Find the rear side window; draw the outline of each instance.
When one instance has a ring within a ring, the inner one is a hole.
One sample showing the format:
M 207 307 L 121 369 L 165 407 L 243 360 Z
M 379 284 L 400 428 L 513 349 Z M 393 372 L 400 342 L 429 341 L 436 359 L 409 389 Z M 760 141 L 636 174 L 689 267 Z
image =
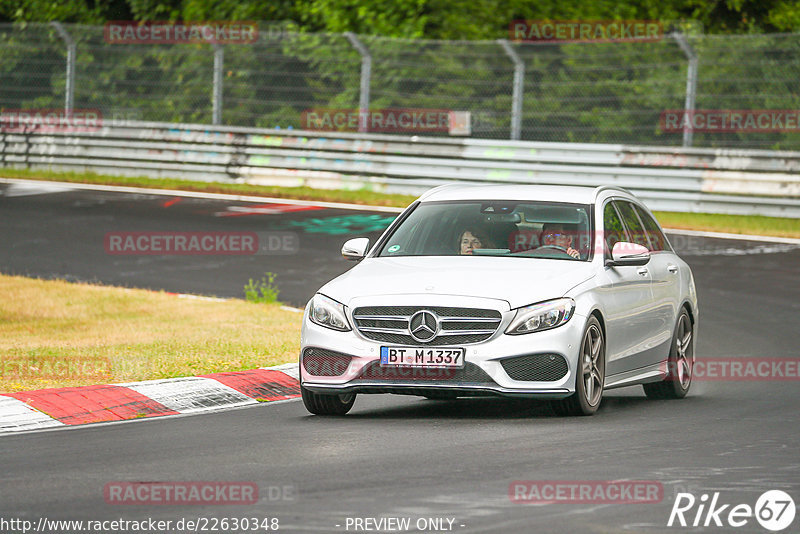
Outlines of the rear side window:
M 617 212 L 612 202 L 608 202 L 605 206 L 603 214 L 604 238 L 609 256 L 615 243 L 626 240 L 624 228 Z
M 638 244 L 650 248 L 646 233 L 631 203 L 624 201 L 614 201 L 617 207 L 624 223 L 627 228 L 630 238 L 633 243 Z
M 638 206 L 634 206 L 644 226 L 651 244 L 650 251 L 659 251 L 670 250 L 670 248 L 666 238 L 655 220 L 644 210 Z

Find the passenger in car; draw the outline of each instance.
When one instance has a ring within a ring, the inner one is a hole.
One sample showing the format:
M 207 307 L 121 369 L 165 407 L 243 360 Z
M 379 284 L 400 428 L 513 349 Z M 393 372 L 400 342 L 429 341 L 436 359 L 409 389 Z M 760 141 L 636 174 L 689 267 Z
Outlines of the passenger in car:
M 495 248 L 488 235 L 482 228 L 471 226 L 465 229 L 459 236 L 458 245 L 459 254 L 464 255 L 472 255 L 475 249 L 486 248 Z

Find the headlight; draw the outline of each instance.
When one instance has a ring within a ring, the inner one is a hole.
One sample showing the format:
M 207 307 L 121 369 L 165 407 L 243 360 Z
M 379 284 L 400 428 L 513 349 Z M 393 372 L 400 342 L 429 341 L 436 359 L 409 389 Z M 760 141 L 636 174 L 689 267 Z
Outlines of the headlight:
M 351 329 L 346 317 L 343 305 L 321 294 L 316 294 L 312 299 L 309 311 L 309 317 L 312 322 L 325 327 L 340 331 L 348 331 Z
M 507 329 L 505 333 L 511 335 L 517 335 L 546 330 L 558 327 L 568 322 L 571 317 L 575 307 L 575 302 L 570 298 L 561 298 L 524 307 L 518 309 L 516 315 Z

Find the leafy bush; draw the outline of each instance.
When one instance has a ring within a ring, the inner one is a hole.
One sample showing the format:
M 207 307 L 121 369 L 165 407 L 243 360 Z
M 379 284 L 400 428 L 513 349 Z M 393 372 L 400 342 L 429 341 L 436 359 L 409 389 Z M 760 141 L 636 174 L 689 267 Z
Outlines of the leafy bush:
M 259 303 L 273 303 L 278 302 L 278 298 L 279 290 L 275 284 L 276 273 L 266 272 L 260 281 L 255 281 L 251 278 L 244 287 L 245 297 L 248 302 Z

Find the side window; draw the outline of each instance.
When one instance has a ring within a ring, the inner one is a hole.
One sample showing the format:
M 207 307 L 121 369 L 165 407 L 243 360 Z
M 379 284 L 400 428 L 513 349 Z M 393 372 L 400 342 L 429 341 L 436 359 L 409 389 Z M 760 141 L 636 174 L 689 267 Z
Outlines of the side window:
M 650 245 L 643 227 L 638 217 L 635 212 L 632 204 L 625 201 L 614 201 L 617 207 L 628 231 L 632 242 L 646 247 L 649 249 Z
M 637 206 L 635 206 L 636 211 L 640 218 L 644 226 L 651 244 L 651 251 L 658 251 L 669 250 L 669 245 L 663 233 L 655 220 L 644 210 Z
M 605 206 L 603 214 L 604 239 L 607 247 L 608 255 L 611 251 L 615 243 L 626 240 L 624 228 L 617 212 L 612 202 L 609 201 Z

